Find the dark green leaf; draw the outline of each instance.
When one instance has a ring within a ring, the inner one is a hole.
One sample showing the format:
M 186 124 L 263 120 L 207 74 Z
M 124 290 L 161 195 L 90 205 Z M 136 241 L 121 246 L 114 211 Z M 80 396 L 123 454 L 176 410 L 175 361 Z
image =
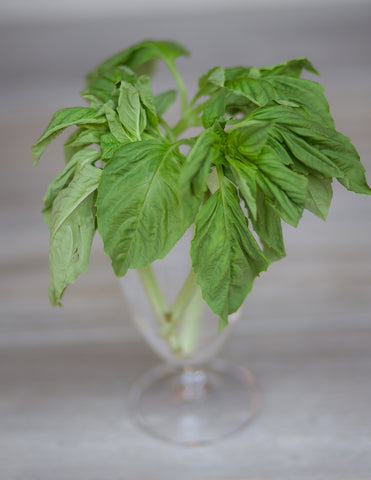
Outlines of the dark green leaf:
M 232 157 L 226 157 L 231 167 L 234 178 L 239 190 L 240 195 L 244 201 L 247 209 L 251 218 L 256 220 L 257 212 L 257 206 L 256 202 L 257 192 L 257 185 L 256 181 L 257 171 L 257 167 L 249 162 L 244 162 Z
M 304 69 L 313 74 L 319 75 L 319 73 L 312 64 L 307 58 L 302 57 L 300 58 L 296 58 L 280 64 L 275 65 L 271 65 L 259 68 L 260 73 L 262 76 L 269 75 L 284 75 L 288 76 L 299 77 Z
M 276 99 L 282 103 L 284 101 L 292 103 L 295 105 L 300 105 L 307 115 L 313 120 L 322 122 L 324 126 L 334 128 L 334 123 L 330 114 L 328 102 L 323 94 L 324 88 L 318 83 L 310 80 L 281 75 L 274 75 L 265 77 L 274 88 L 276 92 Z
M 275 90 L 269 82 L 265 80 L 252 78 L 245 76 L 247 77 L 239 77 L 238 79 L 226 82 L 226 87 L 233 91 L 233 93 L 240 95 L 246 96 L 250 101 L 259 106 L 263 106 L 275 99 L 277 95 Z
M 201 209 L 196 219 L 194 237 L 192 241 L 191 250 L 192 265 L 197 276 L 197 282 L 201 288 L 203 297 L 215 314 L 221 318 L 221 327 L 227 324 L 228 315 L 237 310 L 251 289 L 255 278 L 262 271 L 267 269 L 269 262 L 260 249 L 249 229 L 247 221 L 240 207 L 236 189 L 227 179 L 223 178 L 221 186 L 207 201 Z
M 217 66 L 210 70 L 204 75 L 200 78 L 198 83 L 199 87 L 196 98 L 198 98 L 204 95 L 209 95 L 215 91 L 220 87 L 224 87 L 225 77 L 224 70 L 221 66 Z
M 212 163 L 216 164 L 221 154 L 219 147 L 220 140 L 214 131 L 210 130 L 204 130 L 198 137 L 195 143 L 188 154 L 186 159 L 183 164 L 181 176 L 182 188 L 185 192 L 191 190 L 191 194 L 195 196 L 199 201 L 199 205 L 203 199 L 205 191 L 207 187 L 206 180 L 208 174 Z
M 326 220 L 329 208 L 331 203 L 332 197 L 332 185 L 331 187 L 332 179 L 330 178 L 319 178 L 309 175 L 308 178 L 308 194 L 305 203 L 305 208 L 313 213 L 323 220 Z
M 258 192 L 256 197 L 257 207 L 257 217 L 255 222 L 253 219 L 253 226 L 261 241 L 264 247 L 263 250 L 264 254 L 272 261 L 276 261 L 282 258 L 286 255 L 282 232 L 281 220 L 280 216 L 270 203 L 262 192 Z
M 282 217 L 285 221 L 296 227 L 302 214 L 307 193 L 308 182 L 306 177 L 290 170 L 288 167 L 281 163 L 280 158 L 276 156 L 274 151 L 267 147 L 261 157 L 254 162 L 258 168 L 257 183 L 259 187 L 270 201 L 270 203 Z

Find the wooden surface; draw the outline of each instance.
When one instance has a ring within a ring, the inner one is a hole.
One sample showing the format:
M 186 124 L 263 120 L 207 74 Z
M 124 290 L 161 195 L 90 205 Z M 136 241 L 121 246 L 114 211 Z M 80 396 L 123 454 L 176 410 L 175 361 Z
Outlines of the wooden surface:
M 180 39 L 196 52 L 193 59 L 181 64 L 191 89 L 190 79 L 215 64 L 255 63 L 271 63 L 306 54 L 322 72 L 337 128 L 352 138 L 371 177 L 371 108 L 369 8 L 359 10 L 291 12 L 251 12 L 238 16 L 183 18 L 142 22 L 129 20 L 107 22 L 102 25 L 1 26 L 0 45 L 4 48 L 0 70 L 1 111 L 0 116 L 1 174 L 0 183 L 0 478 L 6 480 L 200 479 L 352 480 L 371 479 L 371 198 L 352 194 L 336 185 L 334 201 L 326 224 L 306 213 L 298 229 L 285 228 L 287 258 L 274 265 L 256 283 L 234 337 L 221 356 L 252 369 L 263 395 L 263 408 L 259 417 L 244 431 L 217 445 L 195 449 L 173 447 L 148 437 L 133 426 L 126 412 L 126 395 L 131 382 L 158 361 L 131 325 L 120 288 L 97 239 L 94 245 L 90 270 L 67 292 L 62 310 L 49 307 L 47 296 L 48 270 L 47 259 L 48 233 L 40 215 L 42 194 L 51 178 L 62 167 L 61 140 L 51 147 L 39 167 L 33 167 L 29 149 L 56 108 L 77 103 L 76 91 L 82 88 L 82 75 L 106 54 L 148 36 Z

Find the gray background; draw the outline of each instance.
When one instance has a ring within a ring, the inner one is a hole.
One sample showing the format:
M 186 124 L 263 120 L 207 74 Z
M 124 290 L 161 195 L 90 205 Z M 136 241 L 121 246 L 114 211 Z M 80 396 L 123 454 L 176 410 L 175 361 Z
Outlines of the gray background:
M 40 214 L 42 196 L 49 182 L 62 166 L 62 137 L 50 147 L 38 167 L 33 167 L 29 149 L 57 108 L 83 104 L 77 93 L 83 88 L 84 74 L 106 56 L 144 38 L 175 39 L 189 47 L 193 56 L 177 62 L 191 93 L 196 89 L 196 79 L 211 66 L 258 65 L 276 63 L 298 56 L 307 56 L 322 73 L 321 79 L 338 129 L 353 139 L 370 177 L 371 159 L 370 6 L 252 7 L 233 12 L 174 14 L 170 16 L 117 16 L 113 19 L 26 21 L 0 22 L 0 143 L 1 147 L 0 206 L 0 478 L 47 480 L 178 478 L 331 479 L 369 479 L 371 474 L 371 387 L 370 383 L 371 361 L 371 198 L 350 193 L 336 185 L 334 201 L 326 224 L 306 213 L 297 230 L 285 227 L 287 258 L 276 264 L 257 281 L 235 336 L 226 347 L 223 357 L 248 366 L 257 377 L 264 399 L 264 408 L 259 418 L 244 432 L 218 445 L 192 450 L 165 445 L 145 436 L 130 423 L 125 406 L 127 389 L 135 378 L 158 361 L 130 324 L 122 294 L 97 237 L 94 245 L 89 272 L 67 291 L 63 309 L 52 309 L 47 300 L 48 267 L 47 262 L 48 233 Z M 154 85 L 157 92 L 173 86 L 172 81 L 160 67 Z

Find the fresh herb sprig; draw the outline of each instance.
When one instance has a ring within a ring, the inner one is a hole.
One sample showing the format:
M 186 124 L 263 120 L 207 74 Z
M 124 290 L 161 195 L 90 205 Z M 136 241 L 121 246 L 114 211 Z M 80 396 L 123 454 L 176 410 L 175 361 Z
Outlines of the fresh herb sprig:
M 49 299 L 53 305 L 59 305 L 65 288 L 87 269 L 92 240 L 97 227 L 117 277 L 124 276 L 129 268 L 138 270 L 160 324 L 160 332 L 169 338 L 197 282 L 201 289 L 203 298 L 220 319 L 220 327 L 225 327 L 230 314 L 238 309 L 251 289 L 255 278 L 273 262 L 285 256 L 281 220 L 296 227 L 305 208 L 325 221 L 332 197 L 332 179 L 336 179 L 350 191 L 370 195 L 362 164 L 350 139 L 336 131 L 321 84 L 300 77 L 303 71 L 319 74 L 307 59 L 299 58 L 277 65 L 262 67 L 213 68 L 199 79 L 199 90 L 189 102 L 183 80 L 174 63 L 177 57 L 189 54 L 183 46 L 170 41 L 144 41 L 120 52 L 106 60 L 87 76 L 87 84 L 81 96 L 89 102 L 89 107 L 65 108 L 56 112 L 46 129 L 31 149 L 36 164 L 49 143 L 68 127 L 77 126 L 64 145 L 66 165 L 49 186 L 44 197 L 44 218 L 51 232 L 49 253 L 50 269 Z M 194 232 L 190 253 L 193 269 L 171 310 L 166 304 L 150 266 L 155 260 L 165 257 L 193 223 Z M 174 78 L 177 88 L 154 95 L 149 74 L 155 60 L 162 60 Z M 167 124 L 164 115 L 179 92 L 182 115 L 174 126 Z M 201 127 L 197 136 L 185 139 L 184 132 L 190 127 Z M 189 147 L 188 155 L 181 153 L 183 144 Z

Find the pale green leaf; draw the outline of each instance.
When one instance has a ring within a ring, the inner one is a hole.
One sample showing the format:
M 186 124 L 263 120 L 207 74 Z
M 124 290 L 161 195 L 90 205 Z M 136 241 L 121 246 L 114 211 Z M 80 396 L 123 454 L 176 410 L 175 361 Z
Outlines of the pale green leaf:
M 129 135 L 124 128 L 119 119 L 118 115 L 109 103 L 104 105 L 104 110 L 107 120 L 110 131 L 117 141 L 123 144 L 128 143 L 132 141 Z
M 104 243 L 105 252 L 110 256 L 115 273 L 119 276 L 124 276 L 128 268 L 135 268 L 151 264 L 154 260 L 164 257 L 181 237 L 192 222 L 197 211 L 197 203 L 195 211 L 190 210 L 190 203 L 194 202 L 194 198 L 184 198 L 181 193 L 180 184 L 181 163 L 183 159 L 176 145 L 167 144 L 157 139 L 126 144 L 117 150 L 104 168 L 99 188 L 97 203 L 98 228 Z
M 64 144 L 64 157 L 67 164 L 75 154 L 82 149 L 91 145 L 95 144 L 99 145 L 100 143 L 101 135 L 107 131 L 107 126 L 97 126 L 97 125 L 92 128 L 83 128 L 81 127 L 71 134 L 67 141 Z
M 118 115 L 122 125 L 132 141 L 141 140 L 141 136 L 146 126 L 146 117 L 145 112 L 141 104 L 138 90 L 128 82 L 122 81 L 120 87 L 120 92 L 117 109 Z
M 77 172 L 74 178 L 67 187 L 60 191 L 54 202 L 51 217 L 51 232 L 49 252 L 50 277 L 49 292 L 49 298 L 52 305 L 60 305 L 61 298 L 66 287 L 74 282 L 81 273 L 85 272 L 88 267 L 91 245 L 95 229 L 95 198 L 101 170 L 88 164 Z
M 154 97 L 155 105 L 157 113 L 161 116 L 165 114 L 168 109 L 172 106 L 176 99 L 177 95 L 177 91 L 175 90 L 169 90 L 167 91 L 159 94 Z
M 75 175 L 76 171 L 88 164 L 92 164 L 100 158 L 100 152 L 93 149 L 84 149 L 77 152 L 58 175 L 54 179 L 49 185 L 43 198 L 44 202 L 44 207 L 43 212 L 46 225 L 51 229 L 51 214 L 53 203 L 61 190 L 67 187 Z
M 40 158 L 45 149 L 54 138 L 60 134 L 67 128 L 74 125 L 78 126 L 87 125 L 100 125 L 105 123 L 106 119 L 103 117 L 98 115 L 95 109 L 83 107 L 74 107 L 70 108 L 65 108 L 58 111 L 54 114 L 50 122 L 44 132 L 32 147 L 31 150 L 35 165 Z

